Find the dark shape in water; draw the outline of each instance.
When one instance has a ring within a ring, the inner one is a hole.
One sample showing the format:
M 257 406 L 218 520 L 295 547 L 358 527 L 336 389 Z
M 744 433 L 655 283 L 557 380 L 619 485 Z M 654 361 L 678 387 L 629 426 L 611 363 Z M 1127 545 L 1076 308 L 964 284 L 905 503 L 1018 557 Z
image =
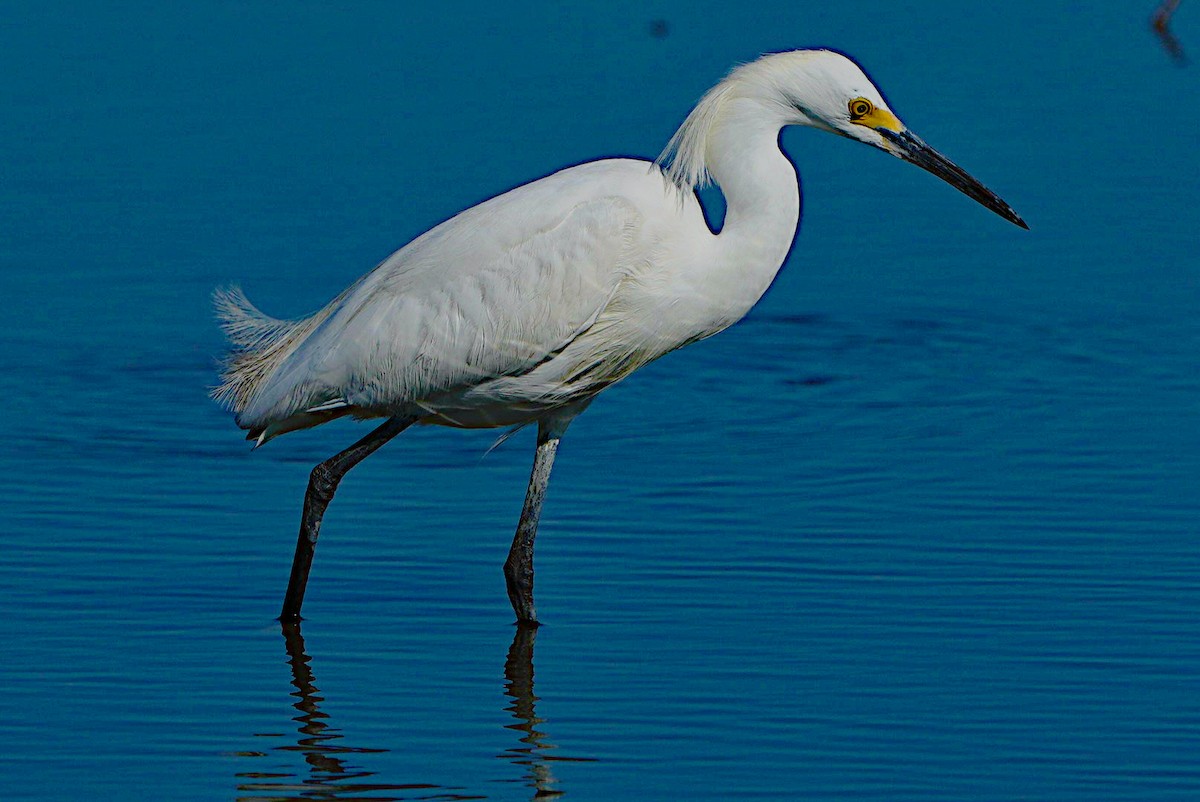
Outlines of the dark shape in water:
M 536 728 L 545 721 L 537 717 L 535 707 L 538 698 L 534 693 L 533 651 L 538 627 L 519 623 L 505 663 L 505 693 L 513 702 L 507 709 L 518 722 L 506 726 L 523 734 L 520 740 L 521 746 L 511 747 L 499 756 L 526 768 L 525 783 L 534 788 L 533 800 L 555 798 L 565 793 L 554 788 L 556 781 L 548 764 L 553 761 L 592 762 L 591 758 L 574 758 L 548 754 L 555 746 L 546 741 L 546 733 Z
M 1181 65 L 1186 64 L 1187 60 L 1179 41 L 1169 29 L 1170 21 L 1181 0 L 1163 0 L 1151 19 L 1151 26 L 1157 35 L 1163 47 L 1176 63 Z
M 309 768 L 310 777 L 304 778 L 288 773 L 249 771 L 238 773 L 238 791 L 253 795 L 239 799 L 261 799 L 268 793 L 271 800 L 362 799 L 362 794 L 383 791 L 419 791 L 421 799 L 458 801 L 484 797 L 454 793 L 442 786 L 426 783 L 389 784 L 361 782 L 377 773 L 359 768 L 347 762 L 350 756 L 358 754 L 386 753 L 388 749 L 354 747 L 336 743 L 345 737 L 340 730 L 328 723 L 328 715 L 319 709 L 324 700 L 317 685 L 298 622 L 285 622 L 281 627 L 295 691 L 291 695 L 297 699 L 292 706 L 300 713 L 292 719 L 299 723 L 296 743 L 273 747 L 270 752 L 240 752 L 243 757 L 265 757 L 275 752 L 301 753 Z M 372 799 L 404 799 L 410 796 L 373 796 Z
M 419 791 L 419 796 L 371 796 L 372 799 L 470 800 L 487 798 L 479 794 L 458 793 L 465 790 L 428 783 L 389 784 L 363 781 L 377 773 L 351 764 L 352 755 L 387 753 L 390 749 L 355 747 L 339 743 L 346 736 L 329 722 L 329 716 L 319 708 L 325 700 L 318 688 L 298 622 L 284 622 L 282 629 L 291 677 L 299 736 L 294 742 L 267 750 L 239 751 L 239 756 L 261 758 L 278 752 L 303 754 L 310 777 L 282 771 L 238 771 L 238 791 L 252 795 L 238 798 L 249 799 L 298 800 L 314 799 L 362 799 L 361 793 Z M 505 694 L 512 702 L 505 708 L 517 722 L 505 727 L 520 733 L 519 744 L 505 750 L 497 756 L 525 769 L 520 781 L 533 789 L 532 800 L 562 797 L 549 766 L 553 761 L 592 762 L 591 758 L 576 758 L 547 754 L 556 747 L 546 741 L 546 733 L 538 728 L 545 721 L 537 716 L 535 707 L 533 655 L 537 626 L 519 625 L 506 655 L 504 668 Z

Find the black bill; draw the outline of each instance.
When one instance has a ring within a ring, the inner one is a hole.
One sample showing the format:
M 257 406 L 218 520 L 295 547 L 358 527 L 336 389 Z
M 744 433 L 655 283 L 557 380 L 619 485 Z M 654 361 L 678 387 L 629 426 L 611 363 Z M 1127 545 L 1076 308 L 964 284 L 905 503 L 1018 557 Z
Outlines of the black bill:
M 895 148 L 890 151 L 903 159 L 924 169 L 947 182 L 978 202 L 1007 220 L 1025 229 L 1030 228 L 1008 204 L 944 156 L 929 146 L 924 141 L 907 131 L 895 132 L 882 128 L 875 129 Z

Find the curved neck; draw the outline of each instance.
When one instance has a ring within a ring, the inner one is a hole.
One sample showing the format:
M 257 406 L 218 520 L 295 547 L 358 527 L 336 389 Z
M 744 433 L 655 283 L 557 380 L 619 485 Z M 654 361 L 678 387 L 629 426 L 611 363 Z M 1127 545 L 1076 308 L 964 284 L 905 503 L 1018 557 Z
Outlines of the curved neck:
M 785 123 L 755 99 L 729 99 L 725 113 L 708 133 L 707 165 L 710 174 L 723 193 L 727 206 L 724 225 L 716 238 L 718 264 L 724 269 L 734 268 L 741 277 L 751 306 L 764 293 L 782 265 L 796 235 L 800 208 L 798 178 L 795 168 L 778 147 L 779 132 Z

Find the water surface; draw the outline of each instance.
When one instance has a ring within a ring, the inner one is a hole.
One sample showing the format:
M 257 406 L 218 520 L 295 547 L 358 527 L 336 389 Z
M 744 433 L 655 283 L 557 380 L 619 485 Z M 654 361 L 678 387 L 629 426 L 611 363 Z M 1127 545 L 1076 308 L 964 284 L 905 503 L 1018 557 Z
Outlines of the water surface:
M 853 4 L 606 4 L 414 13 L 388 4 L 250 4 L 9 7 L 0 38 L 0 278 L 5 308 L 4 560 L 0 560 L 0 770 L 9 799 L 527 799 L 562 794 L 566 799 L 1183 800 L 1200 796 L 1200 493 L 1200 289 L 1196 269 L 1196 70 L 1175 65 L 1145 28 L 1150 9 L 1126 3 L 886 6 Z M 831 43 L 863 60 L 907 123 L 1013 203 L 1033 228 L 1023 233 L 911 167 L 835 138 L 794 130 L 782 138 L 804 175 L 805 217 L 796 249 L 769 296 L 742 326 L 654 364 L 600 398 L 564 439 L 538 542 L 538 607 L 547 624 L 534 636 L 514 629 L 499 570 L 520 508 L 533 442 L 524 431 L 485 457 L 493 432 L 410 431 L 349 475 L 327 517 L 300 632 L 276 624 L 308 469 L 363 433 L 344 421 L 251 452 L 207 394 L 221 346 L 207 303 L 212 286 L 236 279 L 272 315 L 308 313 L 400 244 L 459 209 L 539 174 L 602 154 L 656 154 L 692 101 L 731 65 L 764 50 Z M 1180 41 L 1200 53 L 1200 28 L 1186 3 L 1174 22 Z

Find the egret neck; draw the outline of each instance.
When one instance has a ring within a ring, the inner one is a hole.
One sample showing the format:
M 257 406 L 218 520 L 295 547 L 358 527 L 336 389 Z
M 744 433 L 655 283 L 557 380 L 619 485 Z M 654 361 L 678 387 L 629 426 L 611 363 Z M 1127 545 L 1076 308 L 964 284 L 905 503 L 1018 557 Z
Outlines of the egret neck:
M 712 269 L 733 280 L 730 301 L 738 306 L 739 317 L 747 312 L 765 293 L 780 269 L 796 235 L 800 209 L 798 178 L 794 165 L 781 151 L 778 143 L 780 131 L 788 123 L 776 110 L 758 98 L 729 98 L 708 134 L 706 165 L 709 173 L 722 192 L 727 207 L 723 225 L 715 240 Z

